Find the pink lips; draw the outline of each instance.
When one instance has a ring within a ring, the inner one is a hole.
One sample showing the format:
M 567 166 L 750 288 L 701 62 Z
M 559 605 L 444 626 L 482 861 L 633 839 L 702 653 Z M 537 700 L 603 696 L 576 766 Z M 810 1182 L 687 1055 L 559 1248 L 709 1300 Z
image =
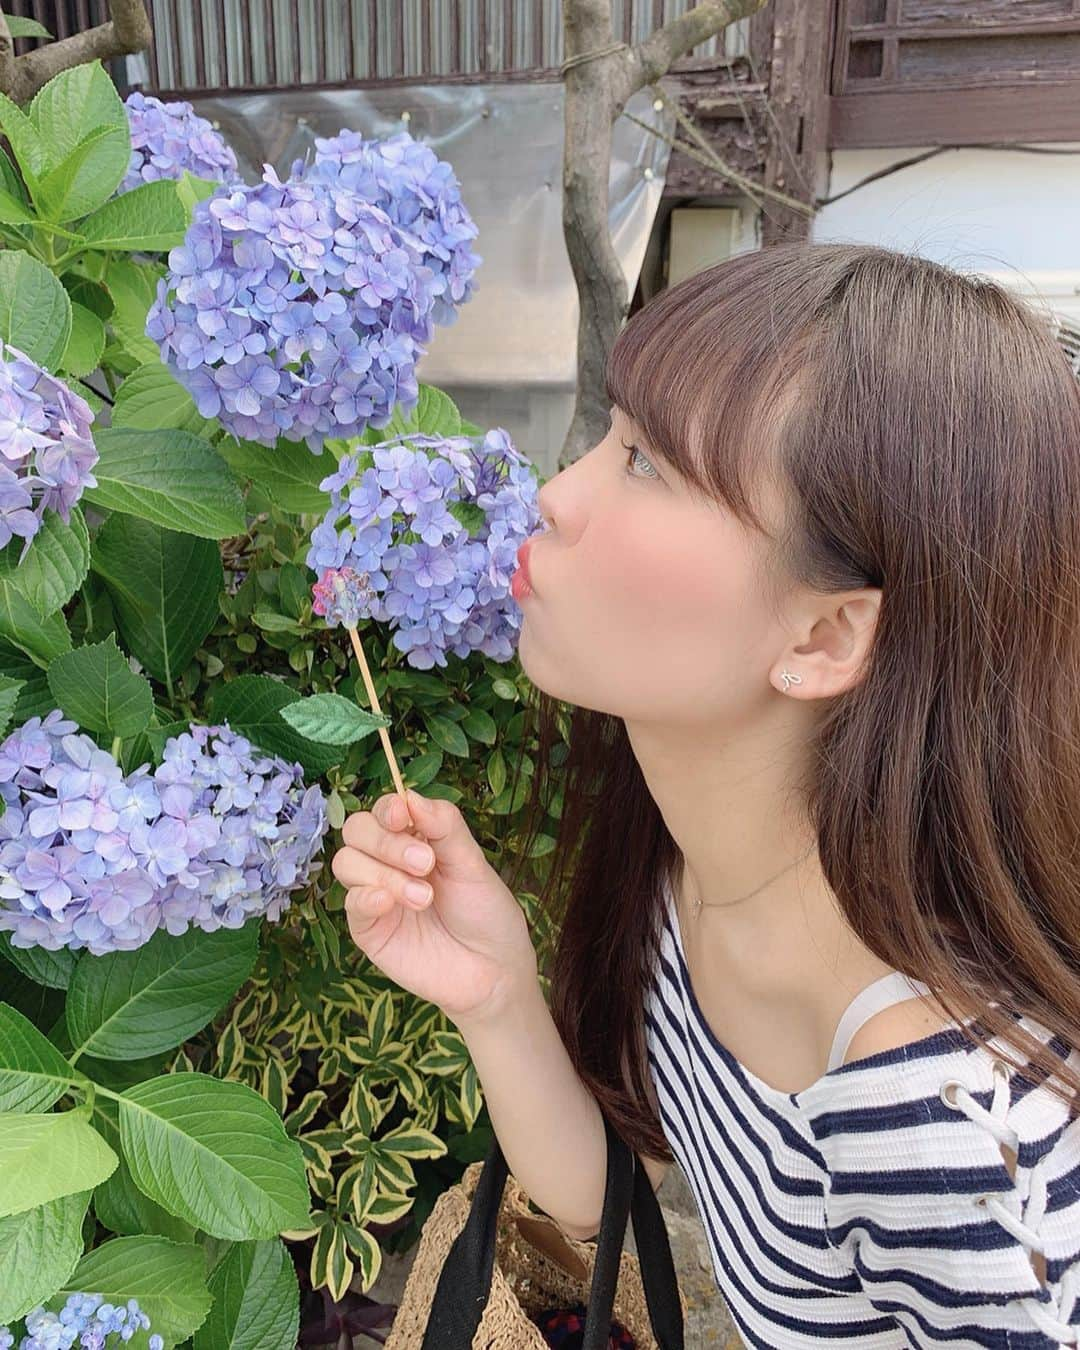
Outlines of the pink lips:
M 520 603 L 522 599 L 533 594 L 531 579 L 528 566 L 528 554 L 531 541 L 527 539 L 517 550 L 518 567 L 511 578 L 510 589 L 512 597 Z

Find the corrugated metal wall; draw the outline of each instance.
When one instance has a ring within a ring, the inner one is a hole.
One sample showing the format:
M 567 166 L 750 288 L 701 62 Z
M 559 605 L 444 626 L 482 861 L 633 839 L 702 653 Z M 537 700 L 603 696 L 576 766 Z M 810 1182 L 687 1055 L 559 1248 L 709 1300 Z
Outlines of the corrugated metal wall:
M 556 71 L 563 57 L 559 0 L 148 0 L 155 32 L 151 80 L 160 89 L 208 89 L 348 83 L 392 79 L 517 78 Z M 696 0 L 612 0 L 615 34 L 627 41 L 638 41 L 659 25 L 691 8 Z M 698 58 L 741 55 L 746 49 L 748 20 L 697 48 L 691 55 Z

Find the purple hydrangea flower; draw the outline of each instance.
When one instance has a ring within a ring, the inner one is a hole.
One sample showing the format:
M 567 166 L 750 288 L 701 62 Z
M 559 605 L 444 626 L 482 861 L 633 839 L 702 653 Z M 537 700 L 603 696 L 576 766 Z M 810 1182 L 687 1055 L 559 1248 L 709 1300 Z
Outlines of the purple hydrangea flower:
M 148 314 L 146 330 L 205 417 L 215 416 L 236 436 L 273 446 L 280 437 L 304 441 L 318 453 L 326 436 L 347 437 L 387 424 L 397 403 L 409 411 L 419 399 L 414 367 L 431 336 L 437 284 L 424 244 L 346 184 L 334 180 L 280 180 L 268 165 L 260 185 L 225 185 L 210 199 L 197 204 L 184 244 L 169 253 L 169 267 Z
M 210 122 L 195 113 L 191 104 L 185 101 L 164 102 L 135 90 L 125 100 L 132 141 L 132 154 L 127 172 L 117 192 L 126 192 L 145 183 L 161 179 L 181 179 L 185 170 L 201 178 L 216 181 L 233 181 L 239 179 L 237 159 L 232 149 Z
M 392 625 L 394 644 L 418 670 L 447 665 L 448 651 L 462 658 L 476 650 L 503 662 L 513 657 L 521 614 L 508 589 L 519 545 L 541 527 L 535 474 L 503 429 L 497 428 L 480 437 L 409 434 L 343 456 L 338 469 L 319 486 L 330 494 L 329 510 L 312 534 L 306 564 L 320 575 L 314 609 L 331 623 L 351 627 L 363 616 Z M 337 603 L 337 577 L 367 575 L 366 595 L 354 584 L 346 584 Z
M 90 434 L 94 415 L 83 399 L 17 349 L 0 341 L 0 548 L 5 546 L 16 536 L 24 540 L 23 555 L 41 526 L 45 510 L 52 509 L 67 523 L 71 510 L 86 488 L 98 485 L 92 470 L 99 456 Z
M 480 232 L 461 199 L 460 184 L 448 162 L 439 160 L 433 150 L 404 131 L 383 140 L 365 140 L 359 132 L 343 129 L 335 138 L 315 138 L 315 162 L 306 168 L 300 161 L 294 167 L 294 174 L 303 173 L 306 178 L 346 185 L 367 202 L 382 209 L 398 225 L 420 243 L 426 263 L 436 277 L 434 323 L 450 325 L 456 320 L 458 307 L 472 297 L 475 272 L 482 260 L 468 245 Z
M 20 1341 L 19 1350 L 68 1350 L 77 1345 L 82 1350 L 104 1350 L 108 1346 L 128 1342 L 139 1330 L 150 1330 L 151 1320 L 133 1297 L 122 1306 L 105 1303 L 102 1294 L 76 1293 L 69 1295 L 60 1313 L 49 1312 L 41 1304 L 31 1311 L 24 1320 L 29 1334 Z M 11 1350 L 15 1338 L 7 1327 L 0 1326 L 0 1350 Z M 155 1332 L 148 1339 L 149 1350 L 163 1350 L 165 1340 Z M 119 1341 L 110 1340 L 115 1335 Z
M 140 947 L 162 926 L 175 936 L 194 924 L 205 931 L 240 926 L 255 914 L 277 919 L 290 903 L 290 892 L 310 880 L 327 826 L 324 797 L 318 787 L 304 788 L 300 766 L 258 752 L 227 727 L 197 727 L 166 742 L 162 764 L 151 774 L 146 765 L 125 776 L 114 759 L 55 710 L 43 719 L 35 716 L 0 742 L 0 794 L 6 809 L 0 820 L 0 931 L 9 931 L 16 947 L 88 949 L 94 955 Z

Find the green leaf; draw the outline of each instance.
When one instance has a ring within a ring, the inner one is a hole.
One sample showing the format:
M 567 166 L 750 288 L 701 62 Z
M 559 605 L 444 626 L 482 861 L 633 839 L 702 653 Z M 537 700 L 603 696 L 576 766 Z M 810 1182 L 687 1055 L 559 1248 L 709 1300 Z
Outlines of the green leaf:
M 6 1003 L 0 1002 L 0 1112 L 38 1113 L 47 1111 L 67 1090 L 73 1072 L 68 1062 L 38 1028 L 21 1013 Z
M 115 86 L 99 60 L 64 69 L 37 92 L 27 112 L 48 151 L 49 188 L 40 202 L 57 222 L 88 214 L 110 197 L 123 178 L 131 158 L 131 138 L 126 112 Z
M 245 526 L 243 502 L 239 487 L 222 458 L 209 443 L 180 430 L 147 431 L 130 427 L 101 429 L 94 436 L 100 457 L 93 470 L 99 486 L 85 490 L 84 497 L 95 505 L 148 520 L 163 527 L 211 539 L 229 538 L 242 532 Z
M 288 761 L 301 763 L 309 777 L 320 777 L 343 759 L 344 749 L 313 742 L 290 727 L 279 715 L 281 709 L 300 700 L 298 692 L 270 676 L 249 675 L 218 685 L 211 694 L 210 703 L 212 722 L 225 722 L 266 751 L 280 755 Z
M 24 682 L 5 675 L 0 675 L 0 737 L 5 734 L 12 720 L 21 690 L 24 688 Z
M 281 1231 L 309 1224 L 309 1193 L 301 1146 L 286 1135 L 281 1119 L 260 1095 L 244 1084 L 187 1071 L 151 1079 L 128 1090 L 120 1099 L 120 1127 L 124 1155 L 136 1184 L 159 1205 L 216 1237 L 237 1241 L 274 1237 Z M 0 1179 L 0 1197 L 6 1187 Z
M 222 443 L 221 452 L 239 478 L 258 484 L 283 510 L 296 514 L 325 512 L 329 505 L 329 494 L 320 490 L 319 483 L 338 470 L 338 462 L 328 450 L 315 455 L 303 444 L 279 439 L 274 449 L 247 441 L 238 441 L 230 437 Z
M 175 180 L 163 179 L 141 185 L 108 201 L 80 224 L 79 233 L 82 245 L 93 250 L 148 251 L 165 251 L 182 243 L 188 223 L 188 214 L 178 195 Z
M 54 36 L 43 25 L 35 20 L 18 16 L 6 16 L 9 30 L 12 38 L 42 38 L 51 40 Z
M 0 669 L 6 678 L 20 681 L 22 685 L 15 705 L 14 720 L 17 726 L 33 715 L 43 716 L 56 705 L 48 686 L 45 671 L 23 652 L 4 637 L 0 637 Z
M 72 328 L 60 365 L 65 372 L 77 376 L 86 376 L 99 367 L 105 344 L 105 328 L 101 318 L 90 310 L 77 303 L 72 303 Z
M 117 646 L 113 634 L 103 642 L 78 648 L 55 658 L 48 668 L 49 685 L 60 708 L 84 730 L 124 737 L 132 736 L 147 727 L 153 714 L 152 690 L 145 678 L 133 672 Z
M 219 929 L 209 934 L 195 928 L 175 937 L 161 929 L 141 948 L 100 956 L 82 955 L 77 964 L 67 993 L 66 1022 L 74 1053 L 112 1060 L 139 1058 L 178 1046 L 209 1023 L 249 977 L 257 957 L 259 923 L 253 921 L 238 929 Z
M 0 931 L 0 954 L 25 976 L 38 984 L 55 989 L 66 990 L 75 964 L 75 954 L 66 947 L 54 952 L 40 947 L 20 948 L 14 946 L 9 933 Z
M 57 223 L 73 221 L 94 211 L 111 193 L 122 177 L 130 157 L 130 134 L 127 128 L 99 127 L 92 131 L 61 160 L 40 177 L 35 189 L 35 202 L 44 219 Z M 110 189 L 104 190 L 105 182 L 111 182 L 121 161 L 124 167 Z M 81 248 L 81 240 L 69 241 L 69 246 Z
M 145 335 L 146 315 L 155 297 L 158 281 L 165 269 L 154 263 L 137 263 L 128 258 L 120 257 L 110 259 L 104 280 L 114 305 L 111 323 L 114 332 L 125 351 L 142 363 L 160 363 L 160 353 L 156 343 Z
M 0 252 L 0 339 L 18 349 L 50 371 L 56 371 L 69 339 L 72 325 L 71 303 L 66 291 L 50 269 L 20 250 L 6 249 Z
M 168 367 L 158 359 L 134 370 L 119 386 L 110 424 L 115 427 L 131 427 L 146 430 L 169 428 L 185 430 L 197 435 L 203 434 L 212 423 L 201 417 L 191 396 L 175 378 Z
M 74 1111 L 45 1114 L 0 1114 L 0 1217 L 21 1213 L 59 1198 L 92 1188 L 111 1174 L 117 1163 L 116 1155 L 82 1116 Z
M 420 384 L 417 402 L 411 413 L 405 413 L 400 404 L 396 407 L 390 420 L 384 428 L 369 428 L 361 439 L 364 444 L 374 444 L 406 434 L 419 432 L 428 435 L 449 436 L 461 434 L 461 416 L 456 406 L 447 394 L 434 386 Z
M 64 616 L 60 611 L 42 619 L 21 590 L 9 579 L 0 579 L 0 635 L 29 656 L 38 665 L 44 668 L 56 657 L 71 650 L 71 639 Z
M 479 707 L 471 707 L 460 725 L 471 738 L 487 745 L 494 745 L 497 738 L 497 726 L 491 715 Z
M 210 1315 L 194 1336 L 193 1350 L 221 1350 L 295 1350 L 299 1324 L 299 1287 L 294 1263 L 280 1239 L 239 1243 L 230 1248 L 211 1274 L 209 1284 L 214 1300 Z
M 218 599 L 225 583 L 219 548 L 214 541 L 172 531 L 131 516 L 113 514 L 95 536 L 92 554 L 92 569 L 103 579 L 113 602 L 118 627 L 126 647 L 153 676 L 168 685 L 182 673 L 219 616 Z
M 133 1235 L 154 1234 L 179 1242 L 194 1241 L 196 1229 L 185 1221 L 170 1214 L 141 1192 L 134 1183 L 122 1156 L 114 1173 L 93 1191 L 94 1214 L 105 1228 L 118 1235 Z M 119 1130 L 117 1126 L 115 1143 L 109 1139 L 115 1150 L 120 1150 Z
M 39 616 L 46 617 L 60 610 L 85 580 L 89 564 L 89 541 L 87 529 L 81 510 L 77 506 L 71 510 L 70 524 L 65 525 L 59 515 L 52 511 L 46 512 L 41 528 L 30 544 L 25 556 L 20 563 L 23 540 L 13 539 L 0 553 L 0 583 L 13 585 L 24 594 Z
M 379 726 L 390 726 L 390 718 L 363 710 L 350 700 L 335 693 L 325 693 L 302 698 L 283 707 L 279 715 L 302 736 L 322 744 L 345 746 L 359 740 L 375 731 Z
M 83 1251 L 83 1221 L 91 1195 L 90 1189 L 61 1197 L 23 1213 L 0 1219 L 0 1324 L 10 1324 L 53 1296 L 56 1290 L 69 1279 Z
M 49 151 L 45 141 L 29 116 L 6 95 L 0 93 L 0 129 L 9 141 L 23 175 L 31 189 L 36 185 L 37 176 L 44 172 L 49 163 Z
M 145 1350 L 149 1335 L 158 1333 L 169 1347 L 192 1335 L 204 1322 L 211 1305 L 211 1296 L 206 1283 L 206 1256 L 200 1245 L 176 1243 L 160 1236 L 124 1236 L 103 1243 L 82 1257 L 66 1286 L 56 1294 L 55 1308 L 59 1308 L 72 1293 L 87 1290 L 103 1294 L 106 1302 L 122 1307 L 133 1297 L 150 1320 L 150 1330 L 138 1332 L 127 1344 L 137 1350 Z
M 470 754 L 467 737 L 458 725 L 447 718 L 430 712 L 426 712 L 422 714 L 426 727 L 433 740 L 448 753 L 467 758 Z

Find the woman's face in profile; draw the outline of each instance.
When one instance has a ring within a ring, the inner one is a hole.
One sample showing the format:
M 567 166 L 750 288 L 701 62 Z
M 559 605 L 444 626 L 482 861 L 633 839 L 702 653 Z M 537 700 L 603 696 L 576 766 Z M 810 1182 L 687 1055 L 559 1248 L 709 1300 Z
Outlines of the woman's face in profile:
M 528 562 L 534 594 L 523 596 L 519 658 L 533 684 L 554 698 L 633 720 L 716 724 L 751 713 L 748 701 L 769 696 L 768 671 L 783 639 L 775 615 L 762 594 L 770 540 L 742 524 L 723 502 L 705 500 L 675 468 L 653 451 L 637 423 L 615 405 L 608 432 L 594 448 L 542 486 L 538 501 L 548 529 L 532 539 Z

